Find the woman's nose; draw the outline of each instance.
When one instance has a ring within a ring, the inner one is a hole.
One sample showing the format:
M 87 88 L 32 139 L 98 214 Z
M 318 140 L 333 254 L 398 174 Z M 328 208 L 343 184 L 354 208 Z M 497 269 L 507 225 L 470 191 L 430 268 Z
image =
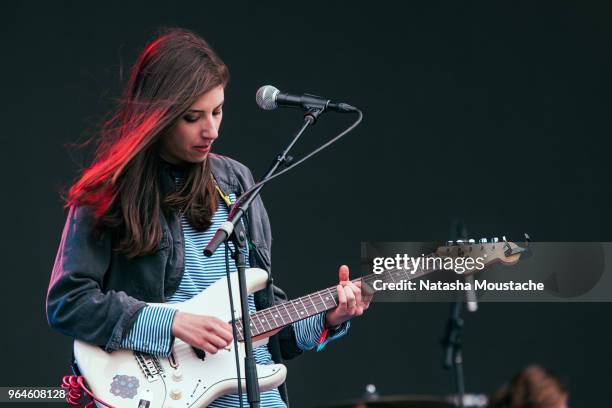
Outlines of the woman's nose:
M 203 138 L 210 139 L 216 139 L 218 135 L 218 131 L 215 124 L 212 120 L 209 120 L 205 121 L 203 126 L 201 130 L 201 135 Z

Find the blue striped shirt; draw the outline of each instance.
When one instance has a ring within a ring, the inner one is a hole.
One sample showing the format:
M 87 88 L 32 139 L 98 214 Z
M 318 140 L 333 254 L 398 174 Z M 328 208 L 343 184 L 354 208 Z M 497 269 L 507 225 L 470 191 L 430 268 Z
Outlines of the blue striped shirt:
M 222 246 L 209 258 L 204 257 L 202 250 L 228 215 L 228 208 L 219 196 L 219 206 L 213 217 L 211 226 L 205 231 L 198 231 L 190 225 L 185 217 L 180 218 L 185 244 L 185 270 L 177 291 L 167 299 L 168 303 L 183 302 L 195 296 L 219 279 L 226 276 L 225 252 Z M 156 306 L 146 306 L 139 314 L 134 324 L 122 343 L 121 347 L 161 356 L 170 356 L 173 340 L 171 331 L 175 310 Z M 302 350 L 310 350 L 316 346 L 323 329 L 325 321 L 325 313 L 321 313 L 306 319 L 293 323 L 297 344 Z M 278 389 L 261 392 L 261 407 L 286 407 L 281 398 Z M 209 407 L 235 407 L 239 405 L 238 394 L 229 394 L 218 398 Z M 267 346 L 264 345 L 253 349 L 257 364 L 274 364 Z M 351 323 L 347 320 L 336 333 L 326 339 L 325 344 L 346 334 Z M 251 313 L 256 311 L 253 294 L 248 296 L 248 302 Z M 230 261 L 230 270 L 233 274 L 236 270 L 234 262 Z M 230 198 L 232 204 L 235 200 L 235 195 L 231 193 Z M 243 393 L 243 402 L 247 405 L 246 395 Z M 233 250 L 233 243 L 228 244 Z

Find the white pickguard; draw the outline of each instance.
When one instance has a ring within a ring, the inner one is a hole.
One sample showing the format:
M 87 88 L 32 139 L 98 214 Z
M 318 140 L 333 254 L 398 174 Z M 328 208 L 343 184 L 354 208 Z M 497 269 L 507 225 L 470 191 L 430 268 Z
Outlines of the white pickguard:
M 162 372 L 147 379 L 136 358 L 136 354 L 130 350 L 119 350 L 109 353 L 96 346 L 75 339 L 74 346 L 74 354 L 79 368 L 94 395 L 117 408 L 159 408 L 204 407 L 220 396 L 237 392 L 238 386 L 235 358 L 232 342 L 228 350 L 221 350 L 214 354 L 207 353 L 204 361 L 198 358 L 191 346 L 176 338 L 173 349 L 178 365 L 176 369 L 171 366 L 168 358 L 156 358 Z M 197 296 L 185 302 L 169 304 L 152 304 L 195 314 L 215 316 L 226 322 L 231 320 L 227 282 L 225 276 Z M 283 364 L 257 365 L 260 389 L 264 391 L 278 387 L 286 379 L 286 368 Z M 261 269 L 251 268 L 247 270 L 247 290 L 249 294 L 266 287 L 267 272 Z M 239 289 L 236 273 L 232 273 L 231 278 L 236 318 L 241 317 Z M 239 349 L 243 392 L 246 392 L 244 377 L 244 344 L 239 342 Z M 267 338 L 254 344 L 255 346 L 267 343 Z M 140 401 L 149 401 L 148 405 Z

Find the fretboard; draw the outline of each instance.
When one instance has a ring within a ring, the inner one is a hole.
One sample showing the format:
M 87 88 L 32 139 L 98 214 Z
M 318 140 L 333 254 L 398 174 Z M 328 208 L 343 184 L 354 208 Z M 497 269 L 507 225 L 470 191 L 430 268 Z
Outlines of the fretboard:
M 303 319 L 334 308 L 338 305 L 336 287 L 321 290 L 314 293 L 281 303 L 266 309 L 250 314 L 250 329 L 252 337 L 286 326 Z M 242 342 L 242 321 L 240 320 L 235 323 L 239 333 L 238 339 Z
M 334 308 L 338 305 L 337 291 L 335 286 L 285 302 L 276 305 L 266 309 L 250 314 L 250 330 L 253 337 L 281 328 L 293 323 Z M 412 268 L 409 272 L 403 269 L 392 269 L 379 274 L 371 274 L 352 281 L 355 282 L 360 280 L 371 288 L 374 280 L 380 280 L 384 282 L 399 282 L 402 280 L 409 280 L 418 278 L 434 271 L 435 269 L 418 268 L 413 272 Z M 237 320 L 236 325 L 238 332 L 238 340 L 243 341 L 242 324 L 242 320 Z

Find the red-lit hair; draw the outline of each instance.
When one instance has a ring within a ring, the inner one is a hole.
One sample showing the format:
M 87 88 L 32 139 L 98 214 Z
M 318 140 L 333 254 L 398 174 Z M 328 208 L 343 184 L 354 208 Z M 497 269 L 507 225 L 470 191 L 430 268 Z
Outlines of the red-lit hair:
M 132 68 L 130 77 L 114 113 L 102 126 L 96 137 L 98 145 L 94 161 L 69 190 L 66 206 L 90 206 L 98 219 L 96 231 L 111 230 L 116 237 L 115 248 L 130 257 L 148 254 L 157 247 L 162 236 L 160 218 L 162 211 L 182 210 L 193 226 L 199 229 L 207 228 L 217 205 L 210 169 L 206 162 L 186 165 L 186 180 L 181 189 L 164 197 L 160 191 L 158 141 L 201 95 L 218 86 L 225 86 L 229 80 L 228 68 L 204 40 L 189 30 L 173 28 L 166 29 L 141 52 Z

